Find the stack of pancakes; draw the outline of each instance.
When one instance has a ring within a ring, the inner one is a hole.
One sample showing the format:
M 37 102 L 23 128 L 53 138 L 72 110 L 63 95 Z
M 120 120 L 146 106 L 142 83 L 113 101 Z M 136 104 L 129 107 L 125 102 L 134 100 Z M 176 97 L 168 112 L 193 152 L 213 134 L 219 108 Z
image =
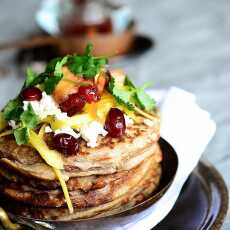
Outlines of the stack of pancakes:
M 36 151 L 30 146 L 23 145 L 19 146 L 16 144 L 13 136 L 9 136 L 0 138 L 0 193 L 7 199 L 14 204 L 13 209 L 19 211 L 21 215 L 29 217 L 47 219 L 59 219 L 66 220 L 93 217 L 103 216 L 119 212 L 133 206 L 138 203 L 149 197 L 159 184 L 161 173 L 161 168 L 160 163 L 162 159 L 162 154 L 157 142 L 159 138 L 159 121 L 157 120 L 151 127 L 144 124 L 136 124 L 128 127 L 124 136 L 120 138 L 100 137 L 97 148 L 89 148 L 83 140 L 81 141 L 79 154 L 69 156 L 63 155 L 63 160 L 65 167 L 63 173 L 74 208 L 74 214 L 69 213 L 61 187 L 51 167 L 47 165 Z

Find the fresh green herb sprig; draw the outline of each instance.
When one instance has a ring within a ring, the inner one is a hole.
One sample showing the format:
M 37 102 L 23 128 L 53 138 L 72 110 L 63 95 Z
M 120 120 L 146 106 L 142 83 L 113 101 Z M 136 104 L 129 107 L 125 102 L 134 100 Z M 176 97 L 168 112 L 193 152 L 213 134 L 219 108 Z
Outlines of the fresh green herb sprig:
M 132 88 L 127 87 L 127 85 L 123 84 L 125 85 L 118 84 L 113 76 L 109 82 L 108 87 L 109 92 L 113 95 L 117 102 L 117 103 L 125 106 L 130 110 L 134 110 L 134 104 L 131 102 L 133 95 L 134 92 L 133 92 Z
M 6 121 L 14 120 L 15 121 L 19 121 L 20 119 L 21 114 L 23 113 L 23 109 L 22 102 L 18 99 L 13 99 L 15 100 L 10 100 L 5 107 L 3 111 L 3 116 Z
M 53 59 L 48 63 L 44 72 L 38 75 L 30 69 L 27 70 L 27 78 L 24 85 L 24 88 L 35 86 L 39 84 L 43 87 L 44 91 L 50 96 L 54 90 L 56 86 L 63 77 L 62 68 L 63 66 L 67 66 L 71 72 L 78 76 L 81 76 L 85 78 L 90 79 L 96 76 L 104 66 L 108 63 L 108 59 L 104 57 L 96 57 L 92 56 L 92 47 L 91 43 L 86 48 L 83 55 L 68 55 L 62 58 L 58 57 L 58 58 Z
M 56 86 L 63 76 L 62 70 L 62 66 L 65 65 L 68 60 L 68 56 L 63 57 L 65 58 L 56 58 L 52 60 L 51 61 L 47 66 L 45 72 L 44 72 L 40 74 L 39 75 L 32 71 L 32 69 L 28 68 L 27 71 L 25 83 L 23 88 L 26 88 L 38 85 L 39 84 L 43 87 L 45 92 L 49 95 L 51 95 Z
M 39 119 L 32 107 L 31 104 L 28 105 L 27 110 L 23 111 L 23 106 L 20 100 L 18 99 L 14 99 L 16 100 L 11 100 L 5 107 L 3 111 L 4 120 L 9 121 L 13 120 L 17 124 L 18 128 L 14 129 L 14 134 L 16 141 L 17 144 L 19 145 L 28 143 L 28 137 L 29 129 L 34 128 L 39 124 Z
M 28 144 L 29 138 L 29 129 L 31 129 L 36 128 L 39 123 L 39 119 L 32 107 L 31 104 L 28 104 L 27 108 L 20 116 L 20 118 L 19 127 L 14 130 L 14 134 L 16 142 L 19 145 L 24 144 Z
M 148 86 L 148 84 L 145 84 L 144 86 L 137 88 L 136 87 L 135 94 L 136 101 L 140 108 L 145 110 L 149 112 L 153 110 L 156 106 L 156 104 L 155 100 L 152 99 L 145 91 L 145 90 Z
M 84 54 L 85 55 L 74 55 L 70 57 L 69 58 L 67 65 L 71 72 L 75 74 L 75 75 L 79 75 L 84 77 L 88 79 L 90 79 L 96 76 L 103 67 L 108 63 L 108 59 L 104 57 L 96 57 L 92 56 L 92 50 L 93 48 L 91 44 L 89 44 L 86 48 Z
M 63 66 L 67 63 L 68 59 L 68 56 L 66 56 L 60 60 L 57 61 L 54 68 L 53 75 L 51 78 L 47 73 L 47 76 L 44 82 L 44 88 L 45 92 L 49 95 L 51 95 L 59 81 L 63 78 L 62 67 Z
M 145 85 L 142 87 L 135 87 L 135 86 L 127 76 L 126 76 L 124 81 L 122 85 L 121 83 L 116 81 L 116 78 L 112 77 L 109 82 L 108 87 L 109 92 L 114 96 L 117 102 L 118 103 L 124 105 L 130 110 L 135 110 L 136 105 L 137 106 L 142 109 L 148 112 L 150 112 L 155 108 L 156 104 L 154 100 L 145 92 L 145 87 L 146 89 L 147 85 Z

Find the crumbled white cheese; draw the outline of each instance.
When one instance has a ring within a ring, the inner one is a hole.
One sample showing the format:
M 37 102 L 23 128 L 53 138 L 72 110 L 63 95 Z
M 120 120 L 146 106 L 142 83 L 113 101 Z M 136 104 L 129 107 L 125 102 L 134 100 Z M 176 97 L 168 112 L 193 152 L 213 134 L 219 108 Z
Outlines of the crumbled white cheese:
M 50 133 L 54 131 L 49 127 L 51 126 L 46 126 L 45 129 L 45 133 Z
M 105 136 L 107 135 L 107 131 L 104 129 L 102 124 L 96 121 L 94 121 L 80 128 L 80 133 L 75 132 L 71 127 L 66 127 L 59 129 L 55 130 L 54 133 L 57 134 L 63 133 L 68 134 L 72 136 L 77 139 L 80 137 L 81 137 L 87 142 L 87 146 L 92 148 L 97 146 L 97 139 L 99 135 Z M 52 132 L 54 131 L 48 126 L 45 128 L 45 132 L 48 133 Z
M 60 113 L 55 114 L 55 118 L 58 120 L 63 120 L 61 121 L 65 120 L 69 119 L 69 118 L 67 114 L 67 113 L 62 112 Z
M 153 127 L 155 125 L 154 121 L 153 121 L 149 119 L 144 119 L 143 121 L 145 125 L 150 126 L 148 127 Z
M 80 134 L 83 139 L 87 142 L 87 146 L 92 148 L 97 146 L 97 139 L 99 135 L 106 136 L 108 132 L 104 129 L 102 124 L 98 122 L 94 121 L 84 126 L 80 129 Z
M 124 115 L 126 127 L 133 125 L 134 123 L 133 119 L 126 115 Z
M 41 120 L 45 118 L 50 115 L 54 115 L 57 117 L 64 119 L 68 116 L 67 115 L 66 113 L 62 113 L 58 106 L 58 105 L 53 98 L 54 97 L 47 95 L 44 91 L 42 94 L 42 99 L 39 101 L 23 101 L 24 107 L 23 105 L 24 110 L 27 110 L 28 104 L 32 104 L 31 105 L 34 111 L 39 117 Z
M 75 132 L 72 128 L 68 127 L 64 127 L 66 128 L 63 128 L 55 130 L 55 134 L 58 134 L 63 133 L 68 134 L 72 136 L 77 139 L 80 137 L 80 134 Z
M 18 128 L 20 126 L 15 124 L 17 123 L 13 120 L 10 120 L 8 123 L 11 128 L 14 129 Z

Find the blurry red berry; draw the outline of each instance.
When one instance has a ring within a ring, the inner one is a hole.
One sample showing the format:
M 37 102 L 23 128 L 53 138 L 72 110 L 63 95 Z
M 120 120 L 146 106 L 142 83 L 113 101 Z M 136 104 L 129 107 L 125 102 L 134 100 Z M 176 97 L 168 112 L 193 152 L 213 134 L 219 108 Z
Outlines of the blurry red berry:
M 77 113 L 81 112 L 85 104 L 86 103 L 84 98 L 78 93 L 77 93 L 69 96 L 68 99 L 60 104 L 60 109 L 61 107 L 62 112 L 67 112 L 68 116 L 72 116 Z
M 39 88 L 33 87 L 29 87 L 31 88 L 27 88 L 22 91 L 21 95 L 23 100 L 28 101 L 40 101 L 42 97 L 42 92 Z
M 66 155 L 72 155 L 77 153 L 79 149 L 79 143 L 78 139 L 75 138 L 71 135 L 63 133 L 58 134 L 54 135 L 53 140 L 53 147 L 58 151 Z
M 116 108 L 111 108 L 107 116 L 105 124 L 105 128 L 108 132 L 108 134 L 112 137 L 120 137 L 125 134 L 126 127 L 124 115 L 122 111 Z
M 96 101 L 100 100 L 100 97 L 97 87 L 93 85 L 89 85 L 85 86 L 80 86 L 78 92 L 81 96 L 85 98 L 85 100 L 89 103 L 94 102 L 98 102 Z

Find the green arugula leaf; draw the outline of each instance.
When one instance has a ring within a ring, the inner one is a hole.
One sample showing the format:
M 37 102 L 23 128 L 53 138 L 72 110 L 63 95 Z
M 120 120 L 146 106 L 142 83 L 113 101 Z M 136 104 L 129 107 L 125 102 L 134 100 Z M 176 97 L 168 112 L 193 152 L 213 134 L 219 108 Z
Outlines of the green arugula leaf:
M 27 144 L 29 139 L 28 137 L 29 133 L 29 129 L 35 128 L 39 123 L 39 119 L 37 115 L 35 113 L 31 105 L 32 104 L 29 104 L 26 110 L 21 114 L 20 119 L 21 123 L 20 127 L 14 130 L 14 134 L 16 142 L 19 145 L 23 144 Z
M 45 92 L 49 95 L 51 95 L 54 90 L 56 86 L 62 78 L 63 76 L 62 70 L 62 66 L 66 64 L 68 60 L 69 56 L 66 56 L 59 61 L 57 61 L 54 70 L 54 74 L 55 75 L 51 76 L 48 75 L 44 82 L 44 88 Z
M 135 89 L 136 88 L 134 84 L 132 82 L 128 77 L 127 75 L 125 78 L 124 86 L 125 84 L 127 86 L 131 89 Z
M 63 57 L 59 62 L 58 60 L 55 66 L 54 72 L 54 76 L 61 76 L 62 78 L 63 74 L 62 71 L 62 67 L 67 63 L 69 56 L 67 56 Z
M 146 84 L 142 87 L 138 88 L 132 83 L 130 79 L 126 76 L 123 85 L 121 84 L 119 80 L 116 82 L 115 78 L 112 77 L 109 83 L 108 88 L 109 92 L 113 95 L 118 103 L 121 104 L 125 105 L 129 110 L 134 110 L 135 105 L 149 112 L 153 110 L 156 105 L 155 101 L 145 92 L 145 88 L 150 84 Z
M 52 59 L 47 65 L 45 71 L 47 73 L 52 73 L 56 70 L 55 69 L 57 62 L 59 62 L 63 59 L 60 57 L 59 57 Z
M 18 121 L 20 118 L 20 116 L 23 111 L 22 103 L 17 99 L 13 99 L 15 100 L 10 100 L 6 106 L 5 107 L 3 111 L 3 115 L 5 120 L 10 121 L 8 120 L 13 120 Z
M 22 122 L 23 126 L 27 127 L 28 128 L 34 128 L 38 125 L 39 121 L 39 118 L 35 113 L 30 103 L 27 108 L 27 110 L 26 110 L 21 114 L 20 119 Z
M 133 91 L 130 91 L 127 87 L 119 85 L 116 84 L 115 77 L 114 79 L 113 76 L 109 82 L 108 87 L 109 92 L 114 96 L 118 104 L 121 104 L 126 106 L 129 110 L 133 110 L 134 109 L 134 105 L 131 101 L 133 93 Z
M 44 83 L 44 91 L 49 95 L 51 95 L 54 90 L 56 86 L 62 78 L 62 76 L 54 76 L 47 78 Z
M 35 86 L 39 84 L 42 84 L 50 75 L 48 73 L 44 72 L 44 73 L 39 74 L 33 81 L 30 86 Z
M 38 76 L 31 68 L 27 68 L 26 73 L 26 77 L 27 75 L 24 86 L 26 88 L 32 85 L 32 84 L 37 77 Z
M 27 144 L 29 140 L 29 133 L 27 128 L 25 127 L 21 127 L 23 128 L 18 128 L 14 130 L 14 135 L 16 142 L 18 145 Z
M 140 107 L 145 110 L 149 112 L 153 110 L 155 108 L 156 104 L 156 102 L 145 92 L 143 87 L 136 89 L 135 95 L 139 106 Z

